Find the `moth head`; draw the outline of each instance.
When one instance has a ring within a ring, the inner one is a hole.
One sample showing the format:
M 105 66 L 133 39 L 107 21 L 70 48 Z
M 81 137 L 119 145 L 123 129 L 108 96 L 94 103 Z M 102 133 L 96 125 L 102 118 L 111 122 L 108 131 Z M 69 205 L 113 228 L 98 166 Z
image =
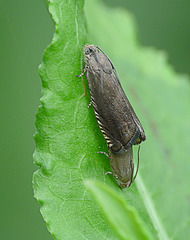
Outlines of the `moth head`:
M 85 55 L 87 55 L 91 53 L 93 51 L 88 47 L 86 47 L 85 50 Z
M 86 45 L 85 45 L 83 50 L 85 55 L 85 57 L 90 56 L 94 54 L 99 52 L 98 48 L 94 45 L 90 45 L 88 44 Z

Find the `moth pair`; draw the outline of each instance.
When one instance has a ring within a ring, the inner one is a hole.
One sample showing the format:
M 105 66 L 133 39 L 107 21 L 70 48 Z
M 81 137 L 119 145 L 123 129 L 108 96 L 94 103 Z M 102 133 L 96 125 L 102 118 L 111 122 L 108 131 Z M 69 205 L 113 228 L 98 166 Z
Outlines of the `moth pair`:
M 109 156 L 113 173 L 109 172 L 116 177 L 121 188 L 130 187 L 137 175 L 138 167 L 134 177 L 133 149 L 133 145 L 139 144 L 147 139 L 143 128 L 121 85 L 117 71 L 109 58 L 99 47 L 92 45 L 86 45 L 84 48 L 85 60 L 86 64 L 83 72 L 78 76 L 81 77 L 86 72 L 91 95 L 91 99 L 99 126 L 108 144 Z M 138 152 L 138 166 L 139 164 L 139 150 Z

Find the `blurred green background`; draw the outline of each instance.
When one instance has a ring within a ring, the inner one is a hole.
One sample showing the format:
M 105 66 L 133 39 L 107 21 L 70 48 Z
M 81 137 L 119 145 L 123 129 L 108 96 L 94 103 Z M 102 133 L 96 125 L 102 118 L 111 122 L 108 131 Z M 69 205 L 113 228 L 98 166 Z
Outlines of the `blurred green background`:
M 0 5 L 0 29 L 1 33 L 0 38 L 0 55 L 1 79 L 0 83 L 1 111 L 0 125 L 1 139 L 1 149 L 0 153 L 1 167 L 1 172 L 0 176 L 1 180 L 0 215 L 0 233 L 1 239 L 10 240 L 33 240 L 52 239 L 39 212 L 39 205 L 33 197 L 32 184 L 32 174 L 36 168 L 33 164 L 32 156 L 35 146 L 33 139 L 33 135 L 35 131 L 35 115 L 41 94 L 41 82 L 38 72 L 38 65 L 41 63 L 44 49 L 50 43 L 54 30 L 53 23 L 49 14 L 43 1 L 29 0 L 6 1 L 1 0 Z M 135 0 L 131 1 L 127 0 L 104 0 L 105 3 L 113 7 L 117 6 L 124 7 L 134 13 L 138 26 L 138 35 L 139 39 L 143 45 L 154 46 L 158 48 L 167 50 L 169 56 L 169 60 L 178 72 L 190 73 L 190 5 L 190 1 L 186 0 L 177 1 L 165 0 L 156 1 L 144 0 Z

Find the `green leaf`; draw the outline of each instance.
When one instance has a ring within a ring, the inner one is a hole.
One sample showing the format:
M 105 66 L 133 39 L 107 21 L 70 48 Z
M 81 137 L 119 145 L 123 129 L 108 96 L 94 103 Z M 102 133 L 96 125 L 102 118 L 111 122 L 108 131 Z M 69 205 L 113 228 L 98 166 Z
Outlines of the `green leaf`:
M 130 202 L 129 203 L 137 208 L 140 213 L 144 212 L 143 202 L 147 211 L 157 233 L 159 239 L 187 239 L 190 234 L 190 220 L 189 216 L 190 208 L 189 199 L 190 193 L 189 182 L 190 184 L 189 175 L 190 163 L 189 159 L 190 151 L 189 145 L 190 125 L 190 83 L 187 77 L 175 73 L 171 66 L 167 62 L 167 57 L 165 53 L 151 48 L 142 47 L 138 42 L 136 36 L 136 27 L 134 23 L 132 15 L 120 9 L 110 8 L 106 8 L 101 2 L 97 5 L 97 1 L 86 1 L 86 16 L 88 24 L 89 33 L 93 43 L 101 47 L 108 55 L 112 60 L 119 73 L 122 84 L 146 132 L 147 140 L 141 147 L 141 153 L 140 170 L 136 182 L 136 190 L 134 186 L 121 194 Z M 143 217 L 147 224 L 150 224 L 149 220 Z
M 139 216 L 135 209 L 128 204 L 124 200 L 121 196 L 105 185 L 99 182 L 90 180 L 86 180 L 85 179 L 84 184 L 92 193 L 104 212 L 104 213 L 108 220 L 113 226 L 118 234 L 120 235 L 121 239 L 129 240 L 140 239 L 152 239 L 144 223 Z
M 112 187 L 117 193 L 127 200 L 128 206 L 132 206 L 137 210 L 138 214 L 155 239 L 187 239 L 190 234 L 189 221 L 189 199 L 190 193 L 188 172 L 190 168 L 189 157 L 190 153 L 188 141 L 190 130 L 190 87 L 186 77 L 177 75 L 167 63 L 165 54 L 149 48 L 143 48 L 136 41 L 135 25 L 132 16 L 127 12 L 120 9 L 111 9 L 107 8 L 97 0 L 86 1 L 85 11 L 91 42 L 101 47 L 110 57 L 118 70 L 122 84 L 146 131 L 147 141 L 142 144 L 140 168 L 136 181 L 131 188 L 123 190 L 119 188 L 115 179 L 110 175 L 104 176 L 106 172 L 111 170 L 109 158 L 96 152 L 101 151 L 107 152 L 106 142 L 97 124 L 93 108 L 87 109 L 90 99 L 84 94 L 83 81 L 74 75 L 81 73 L 84 67 L 82 50 L 87 41 L 83 8 L 83 1 L 69 0 L 54 0 L 50 2 L 49 9 L 55 22 L 55 33 L 51 45 L 46 49 L 40 71 L 43 88 L 43 94 L 36 118 L 37 132 L 35 136 L 36 148 L 34 155 L 35 164 L 41 167 L 35 172 L 33 181 L 35 196 L 41 204 L 41 211 L 49 230 L 55 239 L 119 239 L 117 235 L 108 224 L 90 193 L 84 187 L 83 180 L 87 178 L 97 179 Z

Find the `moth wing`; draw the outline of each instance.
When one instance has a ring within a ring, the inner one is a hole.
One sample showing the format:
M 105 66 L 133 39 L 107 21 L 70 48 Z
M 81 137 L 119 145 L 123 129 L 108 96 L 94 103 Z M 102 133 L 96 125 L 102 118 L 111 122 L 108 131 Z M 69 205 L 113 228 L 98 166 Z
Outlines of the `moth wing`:
M 91 94 L 91 98 L 94 108 L 95 112 L 100 128 L 106 139 L 109 147 L 115 152 L 117 152 L 124 148 L 125 149 L 134 144 L 135 144 L 136 140 L 140 135 L 140 131 L 138 126 L 134 119 L 133 109 L 122 88 L 119 80 L 116 74 L 113 70 L 109 72 L 103 68 L 103 72 L 98 71 L 94 71 L 90 68 L 87 72 L 87 77 L 89 84 Z

